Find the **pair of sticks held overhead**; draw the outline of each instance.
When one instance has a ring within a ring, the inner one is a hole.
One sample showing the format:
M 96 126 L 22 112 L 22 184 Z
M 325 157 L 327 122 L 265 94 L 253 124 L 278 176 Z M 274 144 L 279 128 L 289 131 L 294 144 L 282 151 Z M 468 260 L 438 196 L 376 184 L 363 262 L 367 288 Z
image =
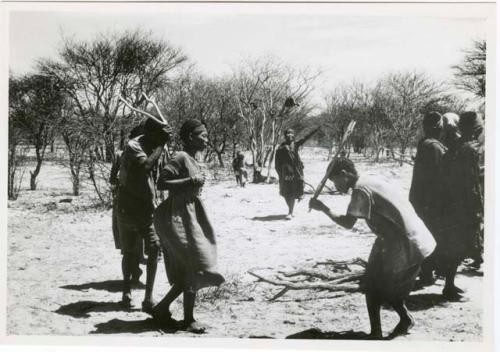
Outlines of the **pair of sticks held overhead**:
M 168 125 L 168 122 L 164 115 L 163 115 L 156 102 L 143 92 L 142 91 L 142 95 L 147 102 L 152 104 L 160 118 L 159 120 L 156 116 L 155 116 L 143 110 L 141 110 L 135 107 L 128 101 L 120 95 L 119 94 L 118 99 L 124 103 L 127 107 L 133 111 L 143 115 L 157 122 L 161 125 Z

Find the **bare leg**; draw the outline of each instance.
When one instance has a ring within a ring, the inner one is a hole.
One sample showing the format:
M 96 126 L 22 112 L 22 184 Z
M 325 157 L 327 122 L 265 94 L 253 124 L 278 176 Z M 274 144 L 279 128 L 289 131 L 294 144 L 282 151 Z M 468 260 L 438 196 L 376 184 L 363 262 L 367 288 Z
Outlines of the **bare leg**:
M 370 337 L 377 339 L 382 338 L 382 332 L 380 314 L 381 303 L 378 297 L 372 294 L 368 293 L 365 295 L 370 322 L 371 330 Z
M 122 258 L 122 263 L 123 285 L 123 289 L 122 302 L 125 306 L 130 307 L 131 305 L 131 279 L 132 263 L 133 257 L 132 253 L 124 251 Z
M 460 288 L 456 287 L 454 283 L 458 266 L 458 263 L 454 262 L 456 263 L 451 263 L 447 269 L 445 281 L 445 286 L 443 290 L 443 295 L 446 299 L 453 300 L 460 300 L 461 296 L 460 293 L 463 292 Z
M 165 326 L 172 328 L 178 328 L 178 322 L 172 319 L 170 309 L 171 304 L 183 291 L 182 287 L 174 284 L 169 291 L 161 301 L 156 305 L 152 308 L 150 313 L 157 322 Z
M 398 336 L 407 334 L 408 332 L 414 324 L 414 319 L 410 314 L 407 308 L 403 299 L 399 299 L 390 303 L 393 308 L 399 316 L 400 320 L 399 322 L 393 331 L 389 336 L 391 338 Z
M 144 306 L 144 302 L 149 302 L 145 304 L 147 305 L 151 304 L 152 309 L 152 295 L 155 279 L 157 268 L 158 259 L 159 251 L 159 246 L 149 246 L 149 250 L 147 262 L 147 268 L 146 285 L 145 296 L 143 304 Z
M 204 325 L 197 322 L 196 321 L 193 314 L 196 297 L 196 291 L 185 290 L 183 295 L 184 313 L 184 323 L 186 331 L 200 334 L 205 332 L 206 328 Z
M 288 211 L 287 219 L 291 218 L 293 215 L 294 207 L 295 203 L 295 199 L 293 198 L 285 198 L 288 207 L 289 213 Z
M 170 316 L 170 306 L 172 303 L 183 291 L 182 287 L 178 285 L 174 284 L 170 289 L 169 291 L 161 301 L 154 307 L 153 311 L 156 312 L 161 315 L 165 315 Z

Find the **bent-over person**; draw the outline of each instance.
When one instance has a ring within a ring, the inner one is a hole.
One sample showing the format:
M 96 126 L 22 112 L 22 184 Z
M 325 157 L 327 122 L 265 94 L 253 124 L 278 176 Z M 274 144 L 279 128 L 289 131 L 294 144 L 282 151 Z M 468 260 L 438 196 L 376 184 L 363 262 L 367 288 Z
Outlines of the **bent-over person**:
M 208 141 L 207 129 L 200 121 L 192 119 L 185 121 L 180 130 L 180 136 L 184 146 L 184 151 L 178 151 L 161 172 L 157 188 L 169 190 L 169 196 L 156 210 L 154 216 L 154 222 L 156 230 L 159 235 L 164 253 L 166 270 L 171 289 L 161 301 L 154 308 L 152 314 L 155 319 L 165 326 L 179 327 L 177 323 L 171 316 L 170 305 L 182 292 L 183 296 L 184 320 L 180 327 L 192 333 L 203 333 L 207 327 L 195 320 L 193 313 L 197 291 L 205 287 L 220 285 L 224 280 L 223 276 L 217 272 L 217 252 L 216 237 L 200 195 L 205 179 L 195 158 L 196 153 L 205 149 Z
M 151 311 L 153 305 L 152 294 L 157 267 L 158 255 L 160 246 L 158 237 L 153 229 L 153 217 L 155 194 L 154 170 L 164 149 L 164 145 L 171 135 L 171 128 L 160 124 L 149 118 L 144 125 L 144 134 L 129 140 L 121 158 L 117 207 L 118 228 L 123 253 L 122 268 L 124 282 L 122 301 L 125 306 L 131 307 L 131 277 L 134 267 L 138 261 L 139 249 L 144 237 L 147 243 L 148 251 L 145 298 L 142 304 L 142 309 L 147 312 Z
M 340 192 L 345 193 L 352 189 L 351 199 L 345 215 L 336 214 L 320 201 L 316 199 L 311 199 L 309 204 L 311 208 L 323 212 L 338 224 L 348 229 L 352 228 L 358 219 L 364 219 L 370 228 L 377 237 L 371 251 L 363 280 L 363 289 L 365 294 L 371 328 L 370 337 L 377 339 L 383 338 L 380 317 L 380 311 L 382 303 L 389 303 L 399 315 L 400 321 L 389 336 L 390 338 L 407 333 L 415 322 L 405 306 L 405 299 L 409 295 L 424 259 L 430 255 L 435 247 L 435 239 L 415 212 L 409 201 L 401 196 L 402 192 L 389 183 L 379 180 L 366 177 L 359 177 L 354 165 L 351 160 L 344 158 L 336 160 L 328 177 L 334 182 L 335 186 Z
M 286 201 L 288 208 L 288 213 L 285 219 L 289 220 L 293 217 L 293 213 L 296 200 L 302 200 L 304 193 L 304 167 L 298 152 L 300 147 L 315 133 L 320 129 L 318 128 L 314 130 L 298 141 L 295 141 L 295 134 L 293 129 L 289 128 L 284 132 L 285 141 L 281 143 L 276 152 L 275 161 L 275 166 L 279 179 L 279 186 L 280 194 Z

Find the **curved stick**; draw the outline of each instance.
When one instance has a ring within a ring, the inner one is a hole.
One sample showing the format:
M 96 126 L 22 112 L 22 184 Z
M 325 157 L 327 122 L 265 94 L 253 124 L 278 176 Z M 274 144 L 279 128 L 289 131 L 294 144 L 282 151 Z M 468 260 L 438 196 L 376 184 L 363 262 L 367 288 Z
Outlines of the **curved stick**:
M 139 113 L 146 116 L 147 117 L 152 119 L 159 123 L 159 124 L 163 125 L 167 124 L 165 122 L 158 119 L 155 116 L 144 111 L 136 108 L 132 106 L 129 102 L 120 95 L 119 94 L 118 99 L 121 101 L 130 109 L 135 112 Z
M 146 93 L 143 92 L 142 94 L 146 101 L 152 103 L 152 104 L 156 110 L 161 119 L 165 122 L 164 123 L 168 124 L 168 122 L 167 120 L 161 112 L 161 111 L 155 101 L 147 96 Z

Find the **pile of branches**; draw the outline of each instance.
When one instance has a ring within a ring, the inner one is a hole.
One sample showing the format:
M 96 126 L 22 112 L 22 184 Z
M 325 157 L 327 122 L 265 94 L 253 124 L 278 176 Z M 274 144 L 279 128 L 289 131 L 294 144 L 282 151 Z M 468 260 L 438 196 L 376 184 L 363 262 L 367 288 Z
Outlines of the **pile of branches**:
M 337 261 L 329 260 L 325 262 L 317 262 L 310 268 L 302 268 L 289 271 L 278 271 L 271 274 L 263 274 L 262 271 L 270 269 L 253 269 L 248 271 L 249 274 L 257 278 L 259 282 L 263 282 L 282 287 L 281 291 L 268 300 L 274 301 L 284 295 L 291 290 L 312 290 L 349 293 L 361 291 L 360 283 L 364 275 L 367 262 L 360 258 L 347 261 Z

